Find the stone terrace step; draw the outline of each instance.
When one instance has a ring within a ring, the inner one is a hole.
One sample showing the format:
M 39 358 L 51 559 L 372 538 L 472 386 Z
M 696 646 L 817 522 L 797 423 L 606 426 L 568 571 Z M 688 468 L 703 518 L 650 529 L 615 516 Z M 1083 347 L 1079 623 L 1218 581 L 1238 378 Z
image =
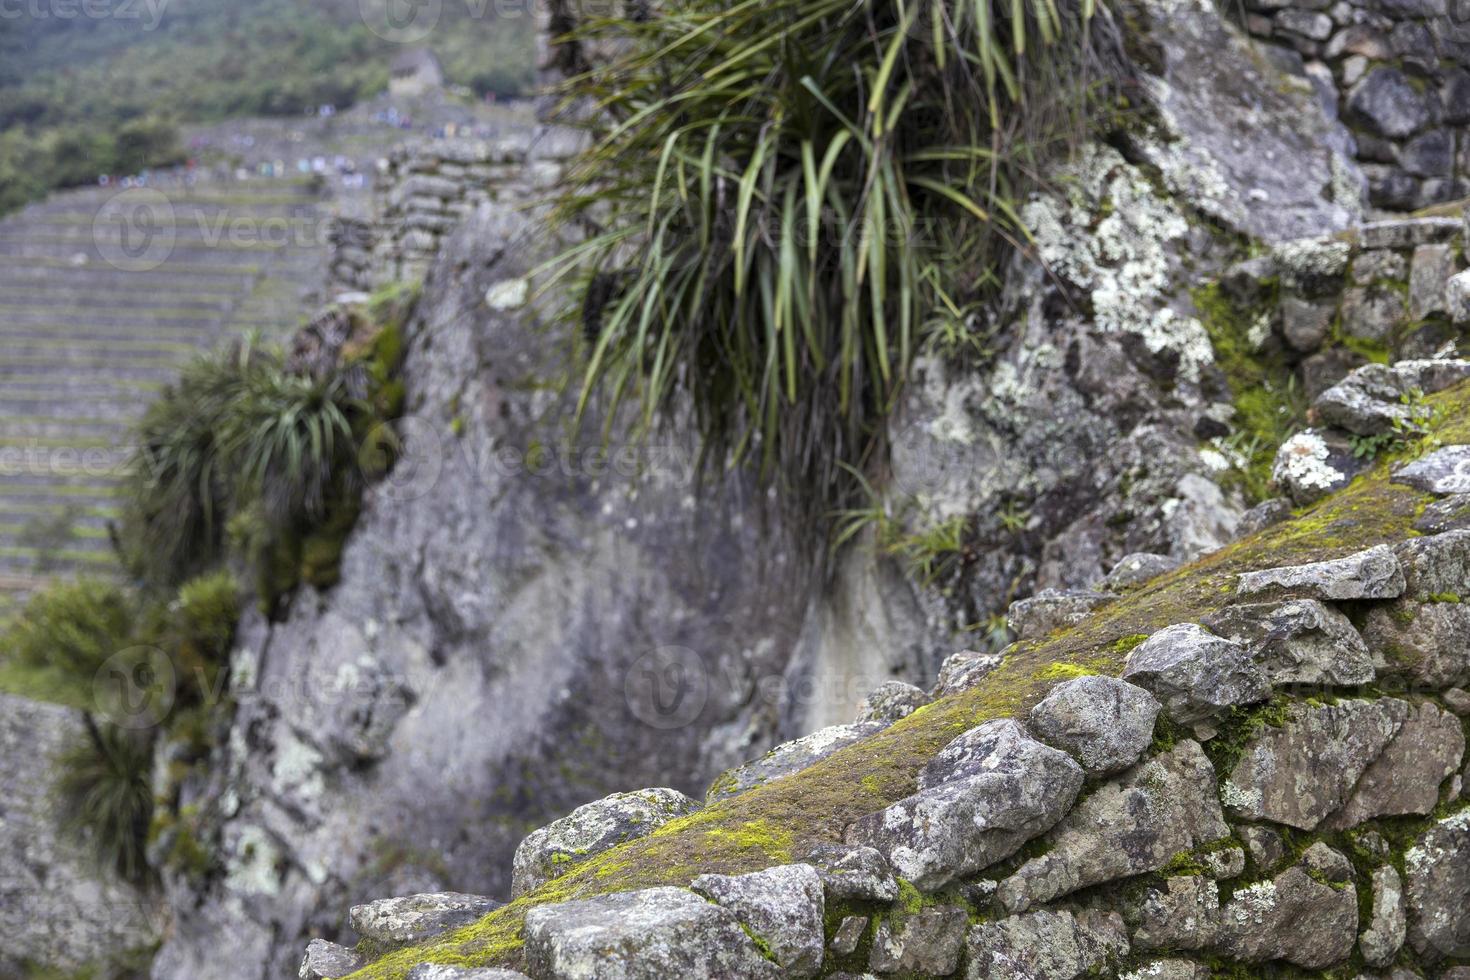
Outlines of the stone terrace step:
M 156 267 L 136 270 L 114 266 L 120 232 L 97 214 L 118 192 L 110 188 L 87 188 L 56 195 L 0 222 L 0 620 L 49 579 L 81 572 L 110 574 L 115 568 L 106 522 L 116 514 L 133 425 L 151 400 L 193 355 L 235 338 L 248 323 L 276 337 L 295 327 L 306 310 L 302 300 L 324 282 L 326 209 L 303 182 L 249 181 L 163 188 L 170 207 L 153 226 L 173 242 Z M 65 520 L 73 530 L 56 542 L 37 542 L 37 523 Z

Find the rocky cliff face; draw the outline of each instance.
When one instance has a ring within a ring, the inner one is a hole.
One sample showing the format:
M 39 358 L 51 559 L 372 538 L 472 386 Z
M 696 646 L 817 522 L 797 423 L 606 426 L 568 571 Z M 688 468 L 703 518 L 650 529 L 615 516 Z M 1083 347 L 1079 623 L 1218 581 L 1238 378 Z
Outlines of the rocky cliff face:
M 275 977 L 294 971 L 307 936 L 346 937 L 342 909 L 373 897 L 448 889 L 508 897 L 513 851 L 527 831 L 589 800 L 636 786 L 662 786 L 700 798 L 708 781 L 779 740 L 850 719 L 865 694 L 890 678 L 929 683 L 953 650 L 976 645 L 975 628 L 1037 590 L 1088 587 L 1134 551 L 1189 561 L 1230 541 L 1248 502 L 1240 472 L 1252 462 L 1228 436 L 1242 425 L 1238 354 L 1283 383 L 1303 372 L 1303 351 L 1268 359 L 1283 328 L 1273 294 L 1238 331 L 1199 290 L 1254 252 L 1346 229 L 1360 216 L 1362 183 L 1349 140 L 1304 79 L 1292 79 L 1204 3 L 1143 3 L 1126 11 L 1137 57 L 1134 88 L 1150 106 L 1142 122 L 1091 146 L 1028 209 L 1037 251 L 1018 265 L 995 329 L 995 355 L 979 364 L 922 362 L 899 418 L 887 512 L 911 536 L 959 520 L 964 542 L 927 584 L 866 540 L 846 551 L 829 582 L 814 582 L 771 507 L 735 474 L 696 487 L 690 441 L 675 425 L 651 444 L 598 451 L 596 419 L 583 436 L 567 432 L 566 362 L 527 274 L 555 245 L 515 195 L 482 204 L 441 240 L 407 336 L 408 458 L 369 495 L 334 590 L 300 593 L 283 623 L 246 623 L 230 689 L 238 708 L 209 780 L 185 789 L 223 872 L 204 878 L 165 874 L 175 921 L 154 966 L 155 977 Z M 855 728 L 796 753 L 822 755 L 870 732 Z M 1012 618 L 1018 633 L 1057 624 L 1045 616 Z M 734 788 L 759 785 L 781 768 L 750 770 Z M 226 930 L 239 952 L 222 960 L 217 937 Z M 405 184 L 427 176 L 405 165 Z

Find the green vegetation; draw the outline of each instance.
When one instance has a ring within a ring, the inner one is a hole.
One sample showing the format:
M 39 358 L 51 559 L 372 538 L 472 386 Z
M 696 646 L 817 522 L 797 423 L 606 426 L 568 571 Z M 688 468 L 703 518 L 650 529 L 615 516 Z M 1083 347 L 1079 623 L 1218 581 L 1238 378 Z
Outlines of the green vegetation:
M 1242 309 L 1215 283 L 1194 291 L 1194 301 L 1214 349 L 1216 360 L 1225 375 L 1234 399 L 1233 433 L 1222 446 L 1234 468 L 1222 482 L 1239 488 L 1253 503 L 1269 498 L 1272 467 L 1277 450 L 1304 422 L 1307 402 L 1282 354 L 1264 352 L 1261 342 L 1269 340 L 1270 330 L 1260 322 L 1277 305 L 1276 284 L 1272 283 L 1257 309 Z
M 0 16 L 0 213 L 42 196 L 52 188 L 94 183 L 100 173 L 124 174 L 183 161 L 177 125 L 250 115 L 298 115 L 324 104 L 346 107 L 385 88 L 392 59 L 404 49 L 370 31 L 356 0 L 252 0 L 175 0 L 169 3 L 97 3 L 106 16 L 85 16 L 83 5 L 72 5 L 73 17 L 62 14 L 60 5 L 39 4 L 40 15 Z M 444 3 L 435 30 L 423 41 L 441 58 L 448 80 L 480 93 L 527 94 L 535 78 L 531 17 L 495 18 L 496 5 Z
M 11 687 L 24 687 L 19 693 L 45 693 L 49 700 L 80 706 L 90 703 L 92 680 L 104 663 L 124 646 L 119 641 L 131 634 L 135 613 L 129 596 L 118 586 L 101 580 L 83 579 L 74 583 L 59 585 L 34 597 L 9 625 L 0 648 L 5 674 L 17 680 Z
M 1365 476 L 1296 517 L 1266 529 L 1152 581 L 1099 610 L 1074 628 L 1017 645 L 1001 666 L 972 689 L 941 699 L 857 745 L 840 750 L 792 777 L 772 781 L 661 827 L 655 833 L 591 858 L 574 869 L 469 926 L 412 949 L 392 954 L 353 975 L 361 980 L 398 980 L 420 961 L 462 965 L 517 965 L 521 954 L 521 927 L 528 908 L 615 891 L 664 884 L 686 884 L 694 873 L 739 873 L 785 862 L 805 844 L 837 841 L 849 823 L 912 793 L 921 768 L 956 735 L 988 719 L 1020 716 L 1074 669 L 1060 664 L 1116 675 L 1137 638 L 1178 622 L 1196 622 L 1231 601 L 1239 574 L 1256 569 L 1331 558 L 1414 535 L 1412 526 L 1428 497 L 1388 479 L 1392 458 L 1384 458 Z M 1435 414 L 1436 435 L 1446 443 L 1470 442 L 1470 383 L 1426 399 Z M 1228 748 L 1242 732 L 1281 721 L 1280 705 L 1272 704 L 1235 718 L 1222 746 Z M 741 835 L 741 847 L 730 844 L 731 835 Z M 746 837 L 742 829 L 761 828 Z
M 613 124 L 596 132 L 560 203 L 560 216 L 600 230 L 550 263 L 556 274 L 581 281 L 568 315 L 581 318 L 588 343 L 581 407 L 602 389 L 612 403 L 640 400 L 639 431 L 648 431 L 661 411 L 692 403 L 708 463 L 748 462 L 788 492 L 789 502 L 819 517 L 849 504 L 859 494 L 850 471 L 878 468 L 886 419 L 915 353 L 939 337 L 947 348 L 995 286 L 1004 255 L 1026 238 L 1017 211 L 1037 164 L 1086 128 L 1091 2 L 1020 0 L 1014 3 L 893 4 L 874 0 L 773 0 L 762 4 L 683 0 L 660 7 L 659 16 L 600 19 L 588 31 L 623 43 L 613 65 L 576 76 L 565 90 L 569 104 L 597 104 Z
M 57 788 L 67 827 L 89 847 L 100 865 L 111 868 L 128 881 L 141 882 L 149 876 L 145 856 L 147 832 L 152 813 L 151 775 L 152 767 L 152 733 L 130 731 L 109 725 L 98 725 L 89 721 L 87 738 L 66 751 L 56 762 L 61 772 Z

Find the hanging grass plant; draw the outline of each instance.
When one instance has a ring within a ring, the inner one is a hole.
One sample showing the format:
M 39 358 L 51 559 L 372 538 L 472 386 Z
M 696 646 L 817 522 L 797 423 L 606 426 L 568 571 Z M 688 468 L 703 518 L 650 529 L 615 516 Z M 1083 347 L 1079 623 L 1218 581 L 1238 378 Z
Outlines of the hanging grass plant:
M 101 867 L 110 869 L 126 880 L 142 883 L 150 875 L 145 856 L 147 833 L 154 805 L 150 784 L 152 769 L 152 734 L 95 724 L 88 715 L 86 736 L 64 752 L 57 761 L 59 771 L 58 788 L 67 828 L 91 852 Z
M 588 342 L 580 411 L 601 391 L 610 419 L 623 401 L 638 401 L 637 429 L 645 433 L 663 411 L 687 405 L 703 438 L 707 460 L 756 463 L 762 474 L 827 511 L 855 486 L 846 467 L 869 470 L 912 359 L 938 332 L 952 337 L 1000 284 L 1004 259 L 1028 240 L 1018 212 L 1041 167 L 1085 132 L 1086 95 L 1099 73 L 1093 39 L 1101 22 L 1088 0 L 670 0 L 651 14 L 605 19 L 586 24 L 579 39 L 616 53 L 566 83 L 567 105 L 594 130 L 591 145 L 573 168 L 558 214 L 587 232 L 554 262 L 552 278 L 579 276 L 578 309 Z

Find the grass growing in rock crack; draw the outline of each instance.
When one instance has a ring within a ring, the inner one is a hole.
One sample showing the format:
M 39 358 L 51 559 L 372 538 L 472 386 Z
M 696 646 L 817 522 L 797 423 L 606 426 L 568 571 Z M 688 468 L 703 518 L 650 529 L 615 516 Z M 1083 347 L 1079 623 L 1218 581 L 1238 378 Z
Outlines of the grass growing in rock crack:
M 959 348 L 975 305 L 996 287 L 1003 257 L 1027 241 L 1017 210 L 1041 162 L 1084 131 L 1088 88 L 1100 75 L 1096 38 L 1112 34 L 1090 0 L 1017 0 L 1013 3 L 887 2 L 880 0 L 681 0 L 660 6 L 657 16 L 596 18 L 583 38 L 617 43 L 612 64 L 585 68 L 566 85 L 569 107 L 595 106 L 592 145 L 576 164 L 558 213 L 592 232 L 551 263 L 551 282 L 574 273 L 583 283 L 568 314 L 581 319 L 587 342 L 581 406 L 601 390 L 611 402 L 640 401 L 637 429 L 647 432 L 661 412 L 690 405 L 709 463 L 748 462 L 785 491 L 790 505 L 817 519 L 851 503 L 858 490 L 844 466 L 877 469 L 887 419 L 914 355 L 932 339 Z

